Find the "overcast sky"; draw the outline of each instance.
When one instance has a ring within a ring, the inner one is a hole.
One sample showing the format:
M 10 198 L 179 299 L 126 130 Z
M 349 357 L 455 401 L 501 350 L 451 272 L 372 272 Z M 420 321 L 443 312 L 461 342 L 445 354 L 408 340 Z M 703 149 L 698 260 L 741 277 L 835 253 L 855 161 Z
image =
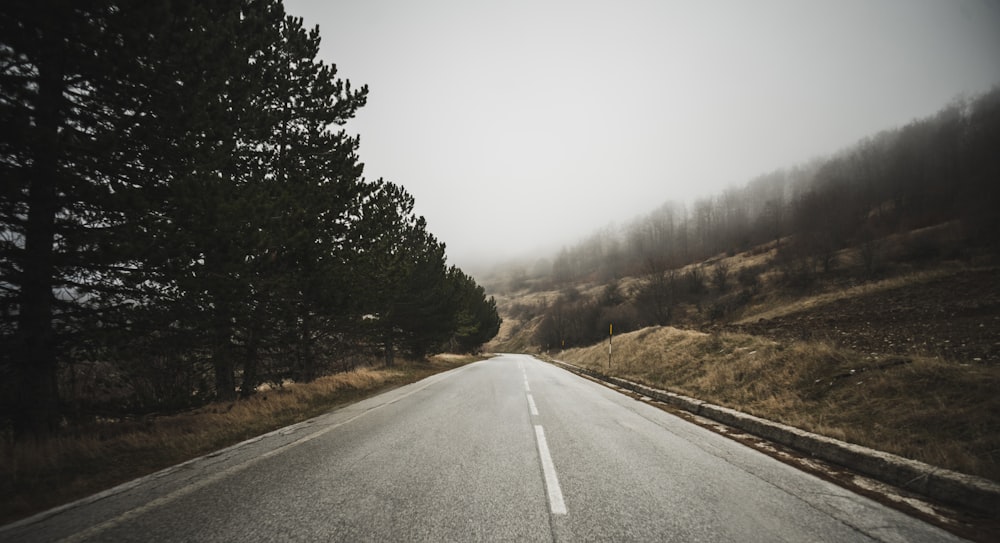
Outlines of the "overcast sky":
M 427 218 L 429 230 L 447 244 L 450 262 L 468 269 L 540 248 L 572 244 L 611 222 L 621 224 L 670 200 L 689 202 L 765 173 L 834 152 L 866 136 L 934 113 L 961 93 L 975 95 L 1000 83 L 1000 0 L 973 0 L 531 1 L 415 0 L 286 0 L 286 11 L 320 27 L 323 59 L 338 66 L 339 76 L 370 87 L 368 103 L 346 129 L 361 136 L 360 156 L 368 179 L 384 178 L 404 186 L 416 199 L 416 211 Z

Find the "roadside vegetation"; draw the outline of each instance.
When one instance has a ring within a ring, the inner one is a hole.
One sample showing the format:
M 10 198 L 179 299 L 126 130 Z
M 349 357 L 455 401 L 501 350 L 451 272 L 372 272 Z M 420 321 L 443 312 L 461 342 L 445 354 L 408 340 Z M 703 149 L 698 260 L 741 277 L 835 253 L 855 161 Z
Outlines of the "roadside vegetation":
M 904 456 L 941 467 L 1000 481 L 1000 354 L 1000 268 L 988 251 L 968 260 L 886 266 L 881 279 L 851 280 L 850 249 L 841 252 L 841 275 L 818 278 L 809 289 L 787 288 L 780 272 L 763 267 L 752 299 L 725 319 L 712 319 L 692 304 L 677 305 L 674 325 L 652 325 L 621 333 L 615 320 L 602 321 L 603 339 L 587 345 L 555 349 L 537 342 L 545 330 L 546 311 L 524 309 L 546 307 L 546 301 L 566 296 L 561 290 L 500 297 L 500 309 L 506 320 L 496 341 L 488 347 L 498 351 L 518 350 L 539 353 L 605 373 L 704 400 L 828 436 Z M 608 286 L 580 284 L 575 287 L 578 299 L 598 303 Z M 759 259 L 751 252 L 717 260 L 739 269 L 745 259 Z M 614 323 L 611 364 L 608 357 L 608 325 Z M 641 285 L 642 279 L 624 278 L 617 285 Z M 578 317 L 568 311 L 561 316 L 566 322 Z
M 285 383 L 281 386 L 264 386 L 253 396 L 228 402 L 215 402 L 190 410 L 167 415 L 151 415 L 118 419 L 98 420 L 45 440 L 24 440 L 0 444 L 0 524 L 79 498 L 279 428 L 323 414 L 339 406 L 481 359 L 467 355 L 439 355 L 423 361 L 400 361 L 393 367 L 364 367 L 319 378 L 309 383 Z
M 605 373 L 696 398 L 831 437 L 904 456 L 941 467 L 1000 481 L 1000 395 L 1000 366 L 960 364 L 931 356 L 875 357 L 819 341 L 780 342 L 757 336 L 724 332 L 707 333 L 670 327 L 653 327 L 615 337 L 610 369 L 606 344 L 551 353 L 555 358 Z
M 982 264 L 993 259 L 982 256 L 976 262 L 943 262 L 917 268 L 898 268 L 883 279 L 844 284 L 842 278 L 819 281 L 809 291 L 783 289 L 779 273 L 763 274 L 754 300 L 727 321 L 706 319 L 619 333 L 616 322 L 611 363 L 609 368 L 607 323 L 603 341 L 580 347 L 548 350 L 530 340 L 539 336 L 543 315 L 521 321 L 524 315 L 513 310 L 492 348 L 502 351 L 518 349 L 541 353 L 605 373 L 712 402 L 800 428 L 1000 482 L 1000 363 L 1000 267 Z M 501 299 L 501 312 L 527 304 L 538 304 L 559 291 Z M 601 295 L 602 286 L 579 287 L 581 297 Z M 737 268 L 743 254 L 722 259 Z M 682 307 L 683 315 L 698 316 L 696 307 Z

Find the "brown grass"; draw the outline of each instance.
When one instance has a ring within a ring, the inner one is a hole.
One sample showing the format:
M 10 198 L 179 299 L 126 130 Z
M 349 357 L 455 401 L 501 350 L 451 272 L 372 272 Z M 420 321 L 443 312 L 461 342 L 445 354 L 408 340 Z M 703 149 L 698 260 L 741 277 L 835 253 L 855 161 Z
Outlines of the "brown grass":
M 755 336 L 736 334 L 708 334 L 665 327 L 654 327 L 615 337 L 612 364 L 609 373 L 607 344 L 564 351 L 557 358 L 659 388 L 666 389 L 836 438 L 947 468 L 1000 481 L 1000 394 L 1000 367 L 959 364 L 929 357 L 894 357 L 877 359 L 819 342 L 797 342 L 785 345 Z
M 809 296 L 792 298 L 774 297 L 744 311 L 742 318 L 736 321 L 735 324 L 742 324 L 754 322 L 760 319 L 772 319 L 815 308 L 839 300 L 866 296 L 903 287 L 926 283 L 955 273 L 954 269 L 944 268 L 915 272 L 845 288 L 836 287 L 832 290 Z
M 0 448 L 0 523 L 8 522 L 84 496 L 287 425 L 320 415 L 336 407 L 480 359 L 473 356 L 437 356 L 424 363 L 401 363 L 392 369 L 361 369 L 324 377 L 307 384 L 288 384 L 278 389 L 264 390 L 251 398 L 230 403 L 215 403 L 187 413 L 128 421 L 108 421 L 73 430 L 47 440 L 3 444 Z

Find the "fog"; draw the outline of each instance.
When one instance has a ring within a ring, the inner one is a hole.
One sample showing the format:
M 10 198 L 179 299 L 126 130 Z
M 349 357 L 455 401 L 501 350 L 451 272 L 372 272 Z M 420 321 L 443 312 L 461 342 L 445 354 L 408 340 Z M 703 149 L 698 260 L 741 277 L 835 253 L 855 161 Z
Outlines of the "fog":
M 564 1 L 475 3 L 456 0 L 411 2 L 380 0 L 346 3 L 286 0 L 288 13 L 304 17 L 307 26 L 319 25 L 323 41 L 321 57 L 338 66 L 339 76 L 370 87 L 368 103 L 346 129 L 361 136 L 360 156 L 368 179 L 384 178 L 402 185 L 416 197 L 416 211 L 426 217 L 429 230 L 447 244 L 450 262 L 475 271 L 487 263 L 570 244 L 611 223 L 623 223 L 668 201 L 689 202 L 770 171 L 832 153 L 864 137 L 933 113 L 958 96 L 984 92 L 1000 81 L 1000 2 L 913 0 L 706 2 L 629 1 L 611 2 Z

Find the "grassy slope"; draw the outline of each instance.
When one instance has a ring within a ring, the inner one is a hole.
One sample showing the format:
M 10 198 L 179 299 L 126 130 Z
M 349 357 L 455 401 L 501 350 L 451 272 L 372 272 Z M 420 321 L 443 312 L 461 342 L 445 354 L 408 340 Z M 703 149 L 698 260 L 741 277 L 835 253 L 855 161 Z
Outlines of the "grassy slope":
M 1000 394 L 1000 367 L 979 365 L 963 366 L 937 358 L 913 357 L 878 369 L 861 355 L 819 342 L 795 342 L 786 345 L 755 336 L 726 333 L 711 334 L 657 326 L 616 337 L 612 368 L 608 370 L 607 344 L 569 350 L 556 354 L 559 359 L 740 410 L 825 435 L 905 456 L 935 465 L 1000 481 L 1000 427 Z
M 914 346 L 903 353 L 869 346 L 862 353 L 827 341 L 825 331 L 809 327 L 832 316 L 825 309 L 846 302 L 863 314 L 866 306 L 885 303 L 887 293 L 903 292 L 918 301 L 931 283 L 956 280 L 972 270 L 996 270 L 992 256 L 984 262 L 944 262 L 912 268 L 899 264 L 881 281 L 821 280 L 805 293 L 780 288 L 779 272 L 772 263 L 774 251 L 757 251 L 714 259 L 724 261 L 732 273 L 744 266 L 763 266 L 762 287 L 750 303 L 726 317 L 727 323 L 708 323 L 692 308 L 680 308 L 681 328 L 655 327 L 615 336 L 615 357 L 609 372 L 607 344 L 548 353 L 557 358 L 823 434 L 1000 482 L 1000 365 L 959 358 Z M 496 350 L 539 352 L 530 340 L 539 317 L 530 320 L 519 315 L 508 322 L 492 347 Z M 559 291 L 535 292 L 523 291 L 497 296 L 501 313 L 519 304 L 531 306 L 556 298 Z M 837 255 L 839 277 L 856 275 L 861 261 L 858 249 L 846 249 Z M 783 337 L 734 332 L 741 326 L 761 332 L 772 326 L 773 318 L 784 322 Z M 948 338 L 957 322 L 944 313 L 934 334 L 941 340 Z M 906 236 L 882 241 L 886 257 L 903 250 Z M 980 327 L 1000 320 L 991 302 L 985 303 Z M 996 334 L 972 331 L 953 340 L 978 335 L 979 344 L 995 342 Z M 890 331 L 897 323 L 872 321 L 867 330 Z M 600 292 L 601 284 L 576 285 L 581 292 Z M 975 300 L 979 289 L 966 287 L 962 300 Z M 624 278 L 619 283 L 625 289 L 637 279 Z M 897 334 L 914 334 L 913 328 L 896 330 Z M 934 306 L 939 300 L 926 299 L 924 306 Z
M 73 500 L 287 425 L 320 415 L 332 409 L 476 360 L 472 357 L 439 356 L 426 363 L 401 363 L 392 369 L 362 369 L 321 378 L 310 384 L 291 385 L 275 390 L 264 391 L 249 399 L 231 403 L 213 404 L 191 412 L 133 422 L 115 422 L 77 430 L 76 435 L 63 435 L 43 442 L 4 444 L 0 448 L 0 524 Z

